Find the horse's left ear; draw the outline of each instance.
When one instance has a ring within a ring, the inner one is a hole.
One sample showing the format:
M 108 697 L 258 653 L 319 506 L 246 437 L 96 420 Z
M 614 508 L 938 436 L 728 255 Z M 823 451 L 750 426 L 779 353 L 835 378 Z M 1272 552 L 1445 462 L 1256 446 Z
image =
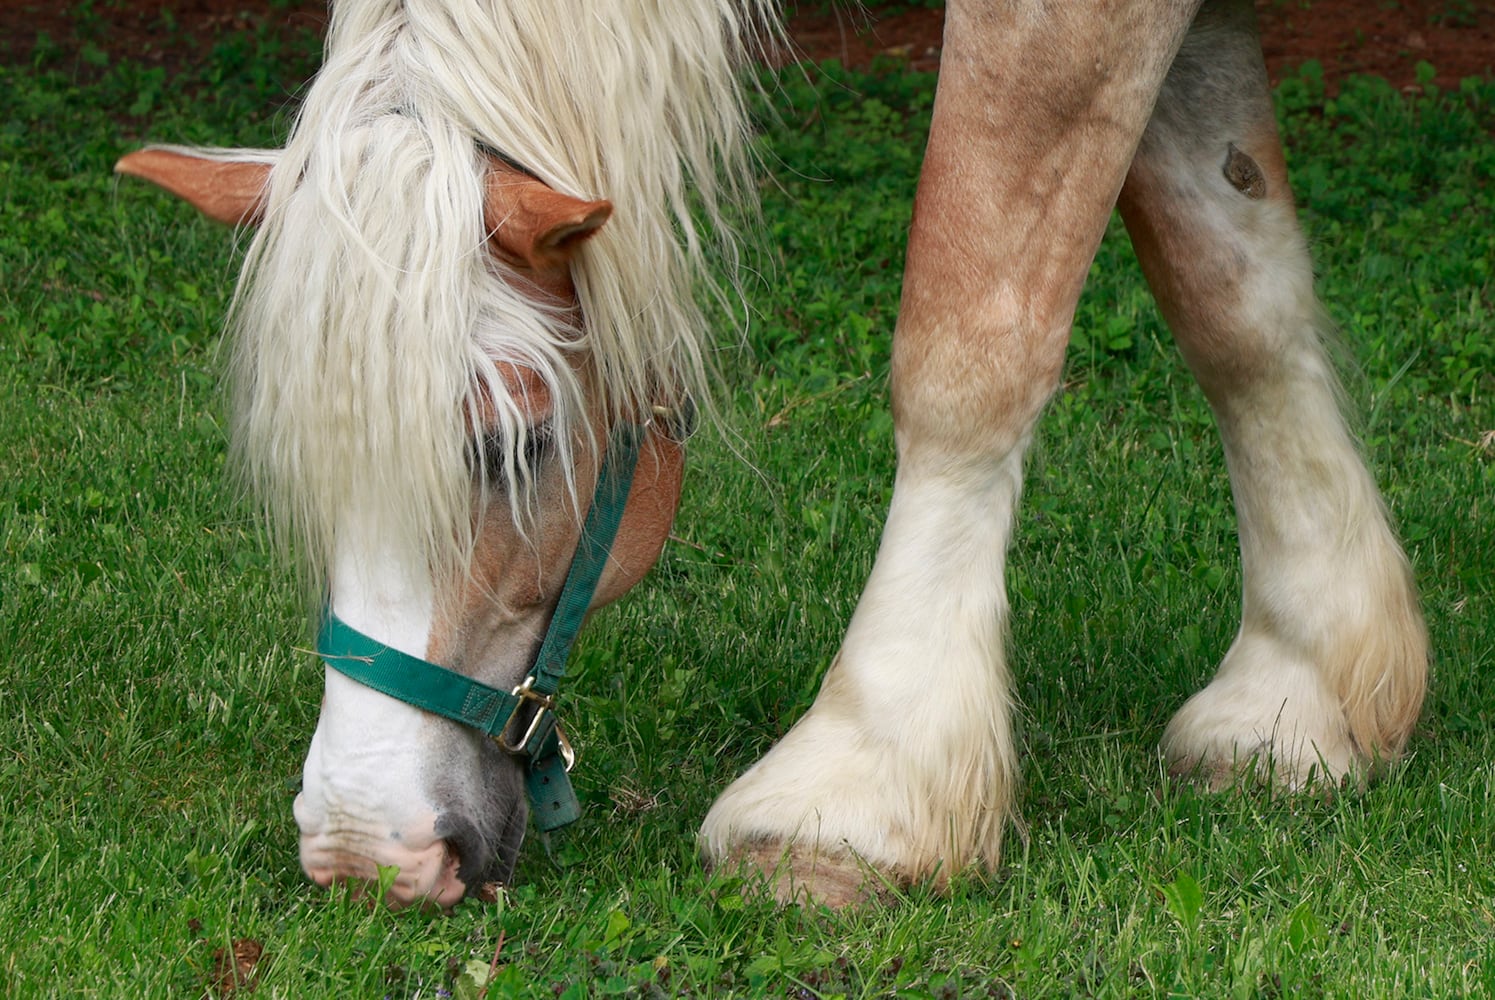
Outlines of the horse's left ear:
M 268 150 L 245 150 L 242 158 L 231 158 L 233 154 L 213 156 L 178 147 L 149 147 L 126 155 L 115 164 L 115 173 L 140 177 L 187 201 L 208 217 L 229 225 L 256 225 L 262 220 L 264 191 L 276 153 Z
M 541 272 L 566 269 L 579 246 L 597 232 L 611 216 L 613 207 L 610 201 L 580 199 L 561 193 L 499 161 L 494 161 L 486 181 L 484 218 L 496 251 L 501 256 Z

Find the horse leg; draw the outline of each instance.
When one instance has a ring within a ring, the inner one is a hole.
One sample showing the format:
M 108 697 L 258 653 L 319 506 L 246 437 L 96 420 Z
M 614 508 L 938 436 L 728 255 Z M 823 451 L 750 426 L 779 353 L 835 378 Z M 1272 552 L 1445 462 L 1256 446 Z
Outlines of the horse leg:
M 1158 302 L 1218 421 L 1236 502 L 1244 579 L 1242 627 L 1213 681 L 1184 705 L 1165 732 L 1164 749 L 1172 771 L 1196 773 L 1217 788 L 1241 772 L 1274 773 L 1279 783 L 1298 788 L 1316 776 L 1332 780 L 1399 755 L 1418 715 L 1425 687 L 1426 637 L 1406 559 L 1390 529 L 1380 498 L 1338 410 L 1336 380 L 1320 340 L 1327 324 L 1313 293 L 1311 264 L 1296 222 L 1250 0 L 1206 3 L 1169 73 L 1121 195 L 1120 208 Z
M 837 905 L 860 898 L 878 880 L 942 879 L 970 863 L 996 863 L 1017 777 L 1003 636 L 1008 612 L 1002 574 L 1021 482 L 1021 457 L 1040 411 L 1057 384 L 1077 297 L 1156 95 L 1195 5 L 1144 0 L 1106 4 L 1109 20 L 1098 19 L 1089 4 L 950 3 L 931 135 L 919 186 L 893 356 L 892 388 L 899 465 L 888 520 L 870 579 L 815 703 L 776 746 L 722 795 L 702 824 L 702 849 L 708 861 L 751 864 L 775 874 L 774 889 L 782 899 L 803 895 Z

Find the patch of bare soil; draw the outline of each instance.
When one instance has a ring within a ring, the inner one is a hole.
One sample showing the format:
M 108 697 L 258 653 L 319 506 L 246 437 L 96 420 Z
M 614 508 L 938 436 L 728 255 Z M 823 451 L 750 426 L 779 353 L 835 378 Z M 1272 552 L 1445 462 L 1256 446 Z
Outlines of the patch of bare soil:
M 1414 84 L 1418 62 L 1431 64 L 1438 84 L 1449 87 L 1465 76 L 1495 76 L 1495 4 L 1484 0 L 1257 0 L 1268 67 L 1275 81 L 1289 68 L 1311 58 L 1320 59 L 1330 86 L 1353 72 L 1380 75 L 1401 88 Z M 36 0 L 5 0 L 0 5 L 0 60 L 13 64 L 33 62 L 39 53 L 50 59 L 77 59 L 82 52 L 163 65 L 168 71 L 207 60 L 215 42 L 230 33 L 251 29 L 288 39 L 301 32 L 319 32 L 326 26 L 326 3 L 295 0 L 101 0 L 86 6 Z M 862 11 L 809 2 L 790 6 L 789 34 L 798 57 L 818 60 L 832 58 L 863 69 L 882 56 L 928 71 L 938 68 L 944 11 L 873 2 Z
M 101 0 L 91 4 L 26 0 L 0 0 L 0 62 L 23 65 L 41 60 L 98 62 L 100 52 L 111 62 L 129 60 L 164 66 L 169 71 L 206 62 L 215 43 L 229 35 L 254 30 L 287 39 L 306 32 L 322 33 L 327 21 L 327 3 L 304 0 Z
M 205 964 L 194 955 L 194 965 L 198 965 L 204 977 L 205 1000 L 230 1000 L 237 994 L 252 993 L 256 987 L 262 961 L 265 957 L 263 944 L 256 939 L 240 938 L 232 940 L 229 946 L 213 948 L 210 940 L 201 936 L 202 926 L 196 919 L 190 919 L 187 925 L 189 931 L 196 939 L 194 948 L 201 954 L 210 953 Z
M 1274 84 L 1290 69 L 1310 59 L 1320 60 L 1331 89 L 1345 76 L 1357 74 L 1379 75 L 1400 88 L 1414 84 L 1419 61 L 1433 65 L 1439 86 L 1452 86 L 1466 76 L 1495 76 L 1495 4 L 1480 0 L 1257 0 L 1264 54 Z M 943 26 L 943 10 L 874 5 L 865 14 L 843 9 L 799 14 L 790 20 L 790 35 L 798 49 L 811 59 L 837 58 L 847 65 L 865 68 L 879 57 L 905 61 L 921 71 L 938 69 Z

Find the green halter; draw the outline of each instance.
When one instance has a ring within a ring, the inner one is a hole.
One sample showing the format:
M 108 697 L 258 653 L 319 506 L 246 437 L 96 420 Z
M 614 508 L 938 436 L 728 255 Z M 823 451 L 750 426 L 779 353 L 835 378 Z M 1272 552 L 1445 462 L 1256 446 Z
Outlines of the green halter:
M 526 786 L 537 828 L 546 832 L 571 823 L 580 817 L 580 807 L 568 775 L 575 756 L 556 719 L 554 697 L 565 670 L 566 660 L 595 593 L 625 509 L 645 428 L 630 424 L 618 428 L 611 437 L 573 561 L 534 664 L 526 679 L 510 692 L 494 688 L 436 664 L 389 647 L 348 626 L 326 609 L 317 640 L 317 652 L 328 666 L 365 685 L 412 706 L 479 730 L 526 766 Z

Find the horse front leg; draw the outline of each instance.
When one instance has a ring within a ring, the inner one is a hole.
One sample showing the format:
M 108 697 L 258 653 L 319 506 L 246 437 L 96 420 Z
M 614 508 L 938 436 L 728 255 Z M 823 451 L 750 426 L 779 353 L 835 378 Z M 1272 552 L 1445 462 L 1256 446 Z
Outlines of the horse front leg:
M 815 703 L 776 746 L 722 795 L 705 820 L 700 838 L 707 861 L 750 864 L 772 874 L 779 898 L 809 897 L 836 905 L 857 900 L 880 883 L 944 878 L 973 863 L 995 864 L 1012 811 L 1017 768 L 1011 728 L 1010 682 L 1002 645 L 1008 612 L 1002 573 L 1021 485 L 1022 457 L 1039 413 L 1057 384 L 1077 296 L 1164 73 L 1192 13 L 1193 3 L 1109 3 L 1106 20 L 1088 5 L 950 3 L 932 130 L 918 192 L 893 357 L 892 389 L 899 465 L 889 516 L 871 576 Z
M 1338 410 L 1336 379 L 1320 340 L 1327 323 L 1314 296 L 1311 264 L 1296 220 L 1249 0 L 1207 2 L 1168 76 L 1120 200 L 1122 213 L 1157 299 L 1218 420 L 1236 503 L 1244 574 L 1243 625 L 1212 682 L 1184 705 L 1165 732 L 1164 749 L 1173 771 L 1198 774 L 1216 788 L 1255 770 L 1289 787 L 1345 776 L 1398 756 L 1418 716 L 1426 681 L 1426 637 L 1407 562 L 1391 531 L 1379 495 Z

